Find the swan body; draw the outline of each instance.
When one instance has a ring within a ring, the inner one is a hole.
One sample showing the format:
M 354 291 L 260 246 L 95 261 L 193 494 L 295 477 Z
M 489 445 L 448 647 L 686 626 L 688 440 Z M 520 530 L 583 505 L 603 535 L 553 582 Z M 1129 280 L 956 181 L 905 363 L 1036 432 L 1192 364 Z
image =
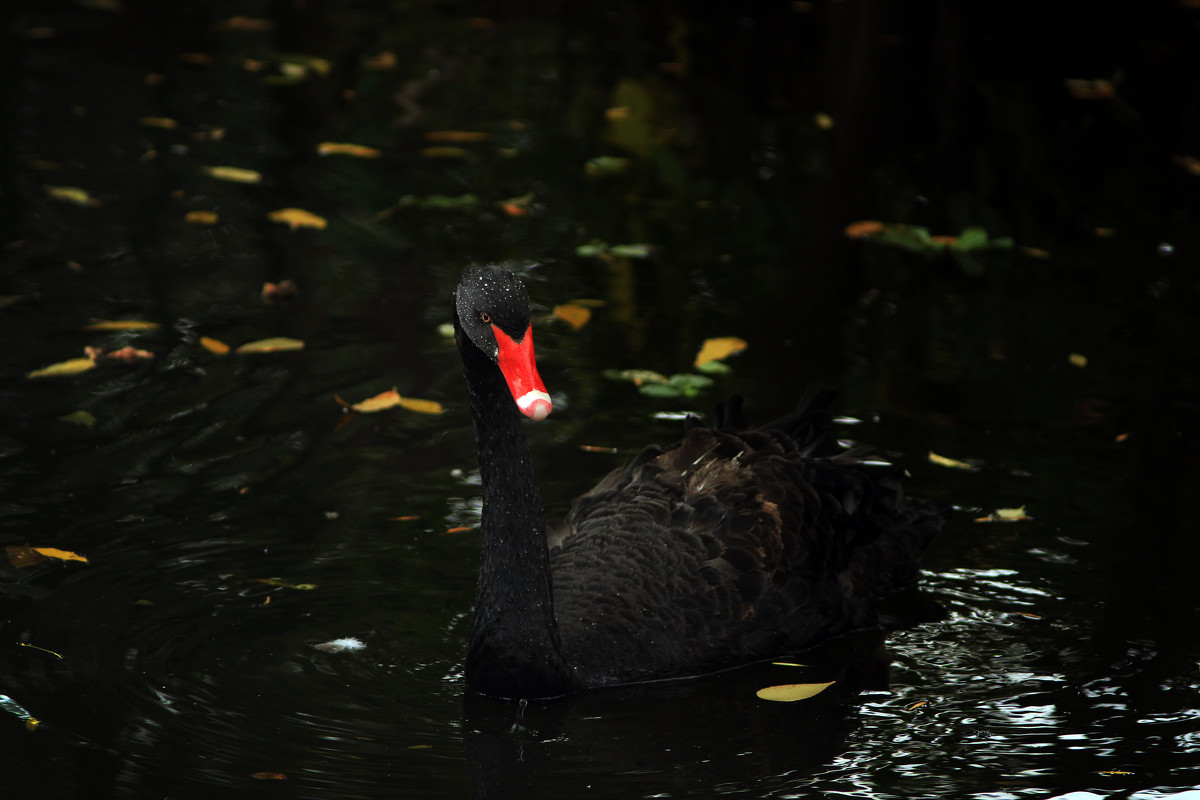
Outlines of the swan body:
M 758 428 L 745 428 L 736 401 L 723 405 L 712 428 L 690 423 L 682 440 L 668 447 L 652 446 L 574 501 L 552 544 L 548 539 L 521 416 L 542 420 L 552 408 L 534 361 L 528 297 L 520 280 L 501 266 L 468 268 L 455 292 L 455 326 L 477 437 L 483 493 L 481 570 L 466 662 L 466 682 L 479 693 L 508 698 L 547 698 L 598 687 L 704 674 L 802 649 L 838 634 L 876 624 L 875 600 L 916 581 L 919 555 L 943 522 L 934 504 L 903 497 L 900 470 L 839 448 L 829 430 L 827 392 L 790 415 Z

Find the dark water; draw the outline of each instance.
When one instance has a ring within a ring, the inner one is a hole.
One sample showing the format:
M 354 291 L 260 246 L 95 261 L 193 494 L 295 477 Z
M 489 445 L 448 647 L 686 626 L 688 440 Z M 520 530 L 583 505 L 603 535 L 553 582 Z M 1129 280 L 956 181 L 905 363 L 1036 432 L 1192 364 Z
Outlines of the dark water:
M 0 567 L 0 781 L 5 797 L 547 797 L 1192 798 L 1200 777 L 1196 494 L 1199 181 L 1186 158 L 1200 156 L 1199 12 L 1185 4 L 1058 6 L 843 3 L 755 4 L 748 13 L 663 4 L 28 2 L 7 8 L 3 121 L 0 442 L 0 539 L 85 553 L 90 561 Z M 561 409 L 529 432 L 551 512 L 643 445 L 679 435 L 673 415 L 740 391 L 759 419 L 786 411 L 808 386 L 839 386 L 844 438 L 875 443 L 910 467 L 913 491 L 960 508 L 929 556 L 917 617 L 942 616 L 889 633 L 864 632 L 800 657 L 806 668 L 761 665 L 691 683 L 602 692 L 546 706 L 519 707 L 465 696 L 461 675 L 478 552 L 478 507 L 475 456 L 456 353 L 442 335 L 451 287 L 467 262 L 527 260 L 532 296 L 542 310 L 582 297 L 605 301 L 579 332 L 546 317 L 536 325 L 543 374 Z M 741 335 L 750 348 L 700 397 L 655 400 L 601 374 L 622 367 L 686 373 L 702 339 Z M 960 258 L 845 237 L 856 219 L 904 223 L 953 236 L 973 225 L 1014 243 Z M 355 402 L 390 388 L 446 405 L 438 417 L 397 410 L 347 419 L 336 397 Z M 47 364 L 130 345 L 154 356 L 60 378 L 25 378 Z M 301 352 L 215 355 L 201 336 L 235 345 L 275 335 L 304 340 Z M 837 682 L 806 703 L 765 704 L 754 690 L 794 680 Z M 327 228 L 289 230 L 266 215 L 293 206 L 325 217 Z M 91 319 L 153 320 L 157 331 L 83 332 Z M 382 157 L 317 156 L 321 141 L 372 145 Z M 653 245 L 645 258 L 580 252 L 589 243 Z M 262 301 L 262 284 L 290 278 L 300 292 L 275 306 Z M 256 169 L 260 184 L 220 182 L 204 166 Z M 1024 506 L 1031 519 L 998 525 L 973 522 L 996 508 Z M 50 197 L 43 186 L 86 188 L 84 205 Z M 589 174 L 589 159 L 628 158 L 617 174 Z M 329 654 L 312 645 L 346 636 L 365 648 Z M 930 463 L 928 451 L 971 462 L 972 472 Z M 437 131 L 488 133 L 484 141 L 443 141 Z M 211 227 L 184 221 L 196 209 L 219 214 Z

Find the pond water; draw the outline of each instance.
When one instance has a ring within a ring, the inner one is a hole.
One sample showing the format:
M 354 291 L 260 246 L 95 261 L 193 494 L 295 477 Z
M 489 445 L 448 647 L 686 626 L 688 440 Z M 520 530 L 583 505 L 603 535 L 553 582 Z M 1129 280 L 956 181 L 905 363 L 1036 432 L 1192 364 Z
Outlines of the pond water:
M 7 8 L 2 211 L 0 513 L 0 756 L 6 797 L 352 797 L 1197 798 L 1200 781 L 1200 630 L 1195 575 L 1200 549 L 1188 502 L 1197 495 L 1200 195 L 1199 11 L 1184 4 L 1083 12 L 1068 24 L 1027 7 L 855 2 L 757 4 L 748 12 L 676 5 L 367 2 L 25 2 Z M 457 354 L 444 334 L 452 285 L 467 263 L 518 261 L 537 307 L 538 363 L 558 410 L 527 430 L 550 514 L 645 445 L 679 437 L 679 416 L 740 392 L 752 417 L 771 419 L 815 387 L 838 386 L 841 437 L 874 444 L 911 471 L 910 491 L 957 509 L 927 557 L 921 594 L 897 603 L 898 629 L 858 633 L 796 657 L 805 667 L 763 664 L 696 681 L 605 691 L 548 704 L 506 704 L 469 695 L 461 676 L 478 560 L 479 477 Z M 651 397 L 604 372 L 631 368 L 689 374 L 701 342 L 736 335 L 749 347 L 695 396 Z M 344 407 L 392 388 L 445 409 L 350 415 Z M 68 376 L 28 378 L 30 371 L 83 356 L 85 347 L 140 350 Z M 833 688 L 803 703 L 765 703 L 754 692 L 769 684 L 834 680 Z M 304 349 L 254 354 L 218 351 L 274 336 L 303 340 Z M 89 560 L 22 561 L 23 546 L 62 548 Z M 592 317 L 577 330 L 550 311 L 583 299 Z M 292 207 L 321 217 L 324 226 L 279 224 L 268 215 Z M 83 330 L 93 320 L 148 320 L 154 329 Z M 1027 520 L 978 523 L 997 509 L 1024 507 Z M 352 636 L 364 646 L 332 653 L 313 646 Z M 298 291 L 263 292 L 289 279 Z

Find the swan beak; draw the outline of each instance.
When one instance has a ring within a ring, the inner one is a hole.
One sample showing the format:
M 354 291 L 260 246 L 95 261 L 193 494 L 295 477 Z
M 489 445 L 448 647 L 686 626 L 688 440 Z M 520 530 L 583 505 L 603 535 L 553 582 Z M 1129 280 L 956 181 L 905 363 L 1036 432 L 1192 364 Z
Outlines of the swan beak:
M 552 409 L 552 402 L 537 371 L 534 355 L 532 325 L 527 329 L 520 340 L 514 340 L 493 324 L 492 328 L 498 347 L 498 364 L 519 409 L 524 415 L 536 421 L 544 420 Z

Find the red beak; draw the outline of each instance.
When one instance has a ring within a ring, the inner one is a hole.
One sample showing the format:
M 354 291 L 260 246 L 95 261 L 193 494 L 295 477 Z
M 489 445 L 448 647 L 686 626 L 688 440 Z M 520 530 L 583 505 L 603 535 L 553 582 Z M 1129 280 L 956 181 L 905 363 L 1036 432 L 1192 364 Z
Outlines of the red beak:
M 518 408 L 526 416 L 536 421 L 545 420 L 552 408 L 552 402 L 537 371 L 534 355 L 532 325 L 527 329 L 519 341 L 510 337 L 496 326 L 491 325 L 498 345 L 498 363 Z

